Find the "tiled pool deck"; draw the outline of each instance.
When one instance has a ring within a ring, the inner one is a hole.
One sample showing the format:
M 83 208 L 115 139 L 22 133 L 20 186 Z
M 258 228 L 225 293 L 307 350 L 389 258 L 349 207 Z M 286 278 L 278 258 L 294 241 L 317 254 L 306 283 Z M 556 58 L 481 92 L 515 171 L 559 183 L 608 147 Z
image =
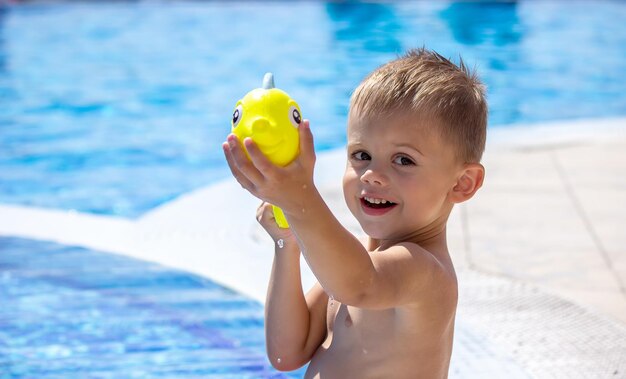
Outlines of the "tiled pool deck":
M 450 247 L 459 273 L 462 299 L 459 310 L 459 322 L 485 326 L 481 334 L 459 333 L 458 347 L 465 343 L 486 347 L 472 339 L 479 335 L 491 342 L 513 347 L 491 372 L 502 372 L 502 363 L 511 356 L 531 374 L 544 373 L 550 378 L 546 367 L 555 367 L 556 373 L 564 374 L 568 366 L 577 375 L 582 375 L 581 367 L 598 368 L 585 360 L 608 359 L 605 372 L 586 377 L 620 377 L 626 368 L 626 154 L 626 119 L 590 120 L 527 127 L 512 127 L 491 129 L 484 161 L 487 172 L 486 183 L 475 199 L 456 208 L 451 216 L 448 230 Z M 253 216 L 258 201 L 243 192 L 234 181 L 229 180 L 186 195 L 149 213 L 137 221 L 13 206 L 0 206 L 0 235 L 27 237 L 83 246 L 154 261 L 204 275 L 263 302 L 272 258 L 271 241 L 256 224 Z M 340 187 L 344 158 L 342 150 L 319 155 L 315 181 L 340 220 L 357 234 L 359 229 L 343 204 Z M 302 280 L 307 288 L 315 281 L 313 275 L 305 267 Z M 575 350 L 565 351 L 558 343 L 566 343 Z M 616 334 L 617 339 L 609 341 L 607 336 Z
M 596 121 L 586 121 L 533 129 L 515 134 L 516 130 L 496 131 L 483 162 L 487 168 L 487 183 L 474 200 L 461 206 L 450 232 L 457 256 L 456 263 L 471 269 L 534 284 L 547 291 L 594 309 L 626 324 L 626 120 L 616 120 L 611 123 Z

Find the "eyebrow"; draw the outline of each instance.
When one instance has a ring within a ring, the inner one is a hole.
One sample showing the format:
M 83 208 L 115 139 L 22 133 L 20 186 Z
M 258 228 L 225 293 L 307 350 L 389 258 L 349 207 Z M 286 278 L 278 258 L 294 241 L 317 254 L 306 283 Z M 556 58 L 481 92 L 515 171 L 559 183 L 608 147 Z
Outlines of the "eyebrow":
M 425 156 L 420 150 L 413 146 L 409 144 L 403 143 L 395 143 L 397 144 L 393 144 L 397 147 L 404 147 L 408 148 L 417 152 L 422 156 Z

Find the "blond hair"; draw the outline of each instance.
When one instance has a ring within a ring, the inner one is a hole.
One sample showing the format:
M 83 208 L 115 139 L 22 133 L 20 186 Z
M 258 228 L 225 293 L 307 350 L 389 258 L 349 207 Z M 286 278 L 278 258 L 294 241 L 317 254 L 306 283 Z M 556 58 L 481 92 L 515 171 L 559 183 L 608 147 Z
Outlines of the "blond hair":
M 459 66 L 435 52 L 422 48 L 408 51 L 405 55 L 378 68 L 365 78 L 355 90 L 351 98 L 350 112 L 366 118 L 385 116 L 397 111 L 409 112 L 422 120 L 435 121 L 440 136 L 455 147 L 457 158 L 466 163 L 480 161 L 485 146 L 487 122 L 487 105 L 484 86 L 478 78 L 475 72 L 470 72 L 461 59 Z

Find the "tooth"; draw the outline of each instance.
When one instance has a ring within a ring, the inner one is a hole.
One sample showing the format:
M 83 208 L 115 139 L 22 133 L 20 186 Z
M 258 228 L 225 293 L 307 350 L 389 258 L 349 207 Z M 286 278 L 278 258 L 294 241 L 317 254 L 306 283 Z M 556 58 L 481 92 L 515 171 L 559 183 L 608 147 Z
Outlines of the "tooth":
M 386 200 L 382 200 L 381 202 L 382 204 L 386 204 L 388 202 Z

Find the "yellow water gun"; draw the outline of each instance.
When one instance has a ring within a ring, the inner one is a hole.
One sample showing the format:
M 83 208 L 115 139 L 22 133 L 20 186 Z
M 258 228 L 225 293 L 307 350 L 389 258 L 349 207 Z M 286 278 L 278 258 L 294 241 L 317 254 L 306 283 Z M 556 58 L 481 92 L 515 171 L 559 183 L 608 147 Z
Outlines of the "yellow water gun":
M 263 87 L 252 90 L 236 103 L 232 119 L 232 131 L 242 142 L 247 136 L 251 138 L 267 158 L 275 164 L 281 166 L 286 166 L 294 160 L 299 152 L 299 135 L 298 128 L 302 120 L 301 112 L 298 104 L 285 92 L 275 87 L 272 73 L 266 73 L 263 80 Z M 288 228 L 288 223 L 281 209 L 273 205 L 274 216 L 279 227 Z M 248 154 L 244 145 L 244 151 Z

